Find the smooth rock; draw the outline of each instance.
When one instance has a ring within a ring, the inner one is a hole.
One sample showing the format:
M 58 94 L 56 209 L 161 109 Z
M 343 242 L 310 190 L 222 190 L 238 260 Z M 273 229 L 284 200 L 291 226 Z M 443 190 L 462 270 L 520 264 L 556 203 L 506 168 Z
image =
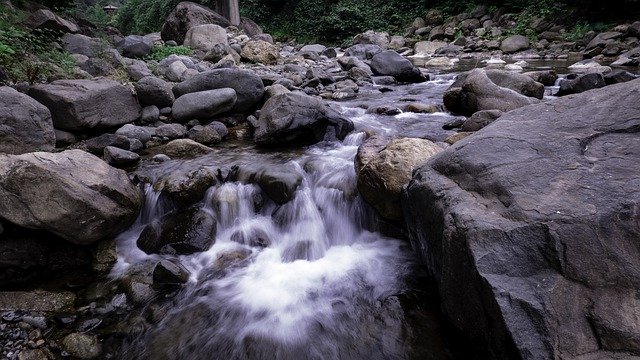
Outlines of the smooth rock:
M 268 42 L 261 40 L 251 40 L 244 45 L 240 54 L 242 58 L 250 62 L 268 65 L 276 64 L 280 56 L 278 48 L 274 45 Z
M 208 154 L 214 151 L 208 147 L 189 139 L 178 139 L 170 142 L 164 146 L 163 152 L 168 156 L 172 158 L 193 158 L 199 156 Z
M 149 106 L 154 105 L 158 107 L 158 108 L 171 107 L 175 99 L 172 90 L 171 85 L 162 79 L 152 76 L 144 77 L 134 84 L 138 99 L 142 106 Z
M 416 67 L 407 59 L 403 57 L 393 50 L 387 50 L 374 55 L 371 61 L 371 68 L 375 74 L 392 76 L 397 80 L 401 82 L 409 82 L 413 83 L 426 81 L 428 78 L 420 72 L 420 70 Z
M 172 107 L 172 115 L 175 120 L 181 122 L 186 122 L 195 119 L 209 119 L 217 115 L 231 111 L 235 106 L 238 100 L 235 89 L 229 88 L 221 88 L 217 89 L 190 93 L 184 95 L 177 98 Z
M 37 151 L 52 151 L 55 145 L 56 140 L 50 111 L 45 107 L 32 98 L 9 87 L 0 87 L 0 153 L 19 154 Z
M 103 159 L 109 164 L 113 166 L 124 166 L 131 165 L 136 163 L 140 160 L 140 156 L 133 152 L 115 147 L 105 147 L 104 152 Z
M 505 53 L 514 53 L 520 51 L 529 49 L 530 45 L 530 41 L 527 37 L 520 35 L 512 35 L 503 40 L 501 44 L 500 49 Z
M 204 6 L 192 2 L 184 1 L 178 4 L 171 12 L 166 19 L 162 27 L 161 34 L 162 40 L 167 41 L 173 40 L 179 44 L 184 42 L 188 30 L 198 25 L 213 24 L 218 25 L 224 28 L 232 24 L 225 18 Z
M 144 36 L 136 35 L 129 35 L 120 40 L 116 45 L 116 47 L 120 52 L 124 56 L 130 58 L 143 58 L 149 55 L 152 50 L 154 45 L 152 40 Z
M 201 50 L 206 52 L 212 49 L 215 45 L 219 44 L 228 45 L 226 30 L 221 26 L 213 24 L 203 24 L 205 25 L 200 25 L 189 28 L 185 36 L 184 45 L 195 50 Z

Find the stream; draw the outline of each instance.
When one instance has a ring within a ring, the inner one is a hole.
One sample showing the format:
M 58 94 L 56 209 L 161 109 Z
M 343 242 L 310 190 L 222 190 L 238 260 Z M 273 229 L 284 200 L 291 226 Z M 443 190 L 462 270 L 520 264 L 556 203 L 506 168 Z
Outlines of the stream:
M 383 235 L 377 215 L 361 198 L 357 191 L 354 161 L 358 147 L 369 134 L 424 138 L 440 143 L 456 132 L 443 130 L 441 126 L 455 118 L 447 113 L 402 113 L 392 116 L 369 114 L 365 109 L 372 105 L 398 105 L 407 102 L 442 104 L 442 95 L 453 81 L 456 73 L 442 73 L 421 84 L 386 87 L 388 92 L 379 91 L 381 87 L 362 88 L 357 99 L 329 104 L 354 122 L 356 130 L 341 142 L 325 142 L 297 150 L 265 151 L 242 142 L 215 148 L 215 153 L 187 161 L 173 160 L 161 164 L 143 163 L 144 171 L 157 178 L 175 171 L 185 171 L 202 166 L 218 169 L 236 165 L 280 167 L 302 179 L 292 199 L 284 205 L 278 205 L 264 195 L 258 185 L 238 182 L 223 182 L 209 188 L 198 207 L 216 220 L 215 243 L 207 251 L 185 256 L 147 255 L 135 245 L 143 228 L 174 209 L 174 205 L 147 184 L 143 209 L 135 224 L 117 239 L 119 260 L 111 276 L 122 277 L 131 269 L 161 258 L 171 258 L 180 262 L 191 272 L 190 280 L 177 294 L 152 310 L 160 314 L 152 325 L 144 326 L 122 345 L 119 357 L 125 359 L 448 359 L 460 357 L 459 345 L 451 337 L 439 316 L 437 299 L 408 242 Z

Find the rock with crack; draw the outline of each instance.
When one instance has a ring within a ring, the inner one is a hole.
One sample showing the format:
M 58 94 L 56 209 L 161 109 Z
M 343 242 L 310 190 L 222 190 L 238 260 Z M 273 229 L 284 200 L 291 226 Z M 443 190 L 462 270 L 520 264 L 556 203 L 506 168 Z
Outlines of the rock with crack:
M 470 338 L 485 357 L 540 359 L 567 358 L 608 358 L 613 353 L 640 356 L 640 323 L 636 320 L 640 310 L 637 294 L 640 283 L 640 171 L 640 79 L 627 82 L 513 110 L 485 129 L 458 142 L 417 170 L 404 193 L 402 203 L 412 245 L 419 253 L 437 286 L 444 312 L 455 328 Z

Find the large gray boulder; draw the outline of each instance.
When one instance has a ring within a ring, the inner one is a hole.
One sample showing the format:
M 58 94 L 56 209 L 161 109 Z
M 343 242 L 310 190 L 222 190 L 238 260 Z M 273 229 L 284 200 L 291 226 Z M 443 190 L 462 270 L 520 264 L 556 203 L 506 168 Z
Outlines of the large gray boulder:
M 178 98 L 175 102 L 172 109 L 172 115 L 175 120 L 181 122 L 186 122 L 195 119 L 210 119 L 215 116 L 229 111 L 234 108 L 237 101 L 237 96 L 235 90 L 228 88 L 210 90 L 186 94 Z
M 538 97 L 542 98 L 544 91 L 544 86 L 525 75 L 496 70 L 475 69 L 467 73 L 461 74 L 458 78 L 444 94 L 444 105 L 451 112 L 469 116 L 477 111 L 486 110 L 499 110 L 504 112 L 535 103 Z
M 162 79 L 152 76 L 144 77 L 134 84 L 138 99 L 142 106 L 149 106 L 156 105 L 158 108 L 171 107 L 175 99 L 173 94 L 171 85 Z
M 212 24 L 205 24 L 192 27 L 187 31 L 184 42 L 184 45 L 194 49 L 205 51 L 205 52 L 211 50 L 215 45 L 219 44 L 228 45 L 227 37 L 227 33 L 225 29 L 218 25 Z
M 429 79 L 424 74 L 407 59 L 392 50 L 386 50 L 377 54 L 372 58 L 370 66 L 375 75 L 392 76 L 399 82 L 407 82 L 412 83 L 423 82 Z
M 260 77 L 252 71 L 233 68 L 223 68 L 204 72 L 196 75 L 174 86 L 173 91 L 177 98 L 189 93 L 225 88 L 230 88 L 234 89 L 237 95 L 237 101 L 232 111 L 237 112 L 246 112 L 252 110 L 259 104 L 263 97 L 264 93 L 264 86 Z
M 559 96 L 584 92 L 590 90 L 603 87 L 607 85 L 605 79 L 603 75 L 599 73 L 590 73 L 586 74 L 580 75 L 573 79 L 565 79 L 560 82 L 559 90 L 556 95 Z
M 527 37 L 520 35 L 513 35 L 508 37 L 502 41 L 500 48 L 504 53 L 514 53 L 520 51 L 529 49 L 530 45 L 530 41 Z
M 115 235 L 127 228 L 136 219 L 141 203 L 140 192 L 131 182 L 124 171 L 113 168 L 97 157 L 81 150 L 69 150 L 59 153 L 50 153 L 40 152 L 18 155 L 0 155 L 0 199 L 0 217 L 22 227 L 47 230 L 73 243 L 84 245 Z
M 21 93 L 9 87 L 0 87 L 0 153 L 19 154 L 37 151 L 49 151 L 53 150 L 56 141 L 50 112 L 47 108 L 28 96 Z
M 467 343 L 479 345 L 481 358 L 578 359 L 630 358 L 640 356 L 640 323 L 636 320 L 640 310 L 637 294 L 640 283 L 640 227 L 638 221 L 640 198 L 640 162 L 640 119 L 636 110 L 640 100 L 640 79 L 514 110 L 483 130 L 456 143 L 416 171 L 404 194 L 402 203 L 413 248 L 418 251 L 437 286 L 444 312 L 456 329 L 470 338 Z
M 51 11 L 47 9 L 39 9 L 30 15 L 24 23 L 29 27 L 35 29 L 44 29 L 56 31 L 63 33 L 76 33 L 80 31 L 79 27 L 72 22 L 62 18 Z
M 379 46 L 382 49 L 387 49 L 389 45 L 390 41 L 390 35 L 385 32 L 378 32 L 371 30 L 356 35 L 352 42 L 354 45 L 359 44 L 371 44 Z
M 240 56 L 244 59 L 250 62 L 262 64 L 267 65 L 272 65 L 276 63 L 280 57 L 278 48 L 274 45 L 266 41 L 262 40 L 251 40 L 243 46 Z
M 44 105 L 51 111 L 54 126 L 60 129 L 74 131 L 116 127 L 134 121 L 140 116 L 141 108 L 132 90 L 116 81 L 104 78 L 88 80 L 60 80 L 47 84 L 34 85 L 29 91 L 29 95 Z
M 442 148 L 429 140 L 417 138 L 406 138 L 386 139 L 375 136 L 366 140 L 359 148 L 355 162 L 358 189 L 364 200 L 374 207 L 383 218 L 395 222 L 402 222 L 403 216 L 400 200 L 402 189 L 411 179 L 413 170 L 424 163 L 432 156 L 442 151 Z
M 89 37 L 85 35 L 67 33 L 61 39 L 61 44 L 64 49 L 65 50 L 72 54 L 79 54 L 91 57 L 95 56 L 99 53 L 102 53 L 109 49 L 109 46 L 98 39 Z
M 129 35 L 120 40 L 116 45 L 116 47 L 120 52 L 123 56 L 130 58 L 143 58 L 149 55 L 153 48 L 153 40 L 147 37 L 138 35 Z
M 206 7 L 192 2 L 185 1 L 179 3 L 172 11 L 167 18 L 162 28 L 161 33 L 162 40 L 167 41 L 173 40 L 180 44 L 184 42 L 187 32 L 192 28 L 199 25 L 212 24 L 218 25 L 222 27 L 227 27 L 232 25 L 228 20 Z
M 292 143 L 303 144 L 312 144 L 327 139 L 335 138 L 342 139 L 355 128 L 352 122 L 342 116 L 319 99 L 307 95 L 296 93 L 285 93 L 270 98 L 261 109 L 259 118 L 255 123 L 254 141 L 259 144 L 266 145 L 283 145 Z

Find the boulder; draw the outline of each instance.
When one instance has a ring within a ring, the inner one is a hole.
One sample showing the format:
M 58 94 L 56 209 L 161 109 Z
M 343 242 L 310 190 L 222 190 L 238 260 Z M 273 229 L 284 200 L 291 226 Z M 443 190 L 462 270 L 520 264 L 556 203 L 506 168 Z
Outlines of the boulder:
M 210 124 L 205 126 L 197 125 L 191 128 L 187 133 L 188 138 L 198 143 L 205 145 L 213 145 L 218 143 L 222 141 L 222 137 L 218 130 L 216 126 Z
M 535 81 L 544 85 L 545 86 L 554 86 L 558 78 L 557 73 L 553 70 L 541 70 L 539 71 L 526 72 L 522 74 L 528 76 Z
M 414 83 L 427 81 L 429 79 L 419 71 L 421 70 L 416 67 L 407 59 L 403 57 L 393 50 L 387 50 L 374 55 L 371 61 L 371 69 L 373 70 L 374 74 L 392 76 L 399 82 L 405 82 Z
M 355 128 L 352 122 L 341 115 L 317 98 L 297 93 L 287 93 L 272 97 L 265 103 L 255 124 L 254 141 L 262 145 L 283 145 L 291 143 L 312 144 L 327 139 L 342 139 Z
M 514 53 L 519 51 L 526 50 L 530 48 L 530 42 L 528 38 L 524 36 L 520 35 L 512 35 L 503 40 L 501 44 L 500 49 L 505 53 Z
M 120 128 L 116 131 L 116 135 L 121 135 L 126 137 L 129 139 L 136 139 L 144 143 L 148 142 L 154 134 L 153 128 L 134 125 L 132 124 L 126 124 Z
M 320 54 L 324 52 L 327 48 L 326 46 L 319 44 L 311 44 L 303 46 L 300 50 L 300 52 L 309 52 L 307 51 L 318 53 L 316 54 Z
M 247 36 L 252 37 L 256 35 L 261 34 L 263 33 L 263 29 L 256 23 L 252 20 L 251 19 L 242 17 L 241 20 L 240 24 L 240 28 L 244 31 Z
M 157 106 L 153 105 L 145 107 L 144 107 L 141 114 L 140 121 L 142 123 L 149 124 L 154 123 L 158 121 L 160 117 L 160 110 Z
M 195 119 L 209 119 L 217 115 L 228 112 L 234 108 L 238 99 L 235 90 L 230 88 L 222 88 L 220 89 L 210 90 L 191 93 L 186 94 L 178 98 L 174 103 L 172 110 L 172 115 L 175 120 L 181 122 L 186 122 Z
M 380 46 L 372 44 L 358 44 L 352 46 L 345 50 L 344 56 L 352 56 L 357 58 L 361 60 L 369 60 L 375 55 L 383 51 L 383 50 Z
M 77 25 L 69 21 L 64 19 L 47 9 L 39 9 L 30 15 L 24 23 L 29 27 L 35 29 L 45 29 L 63 33 L 76 33 L 80 31 Z
M 390 37 L 388 33 L 384 32 L 376 32 L 372 30 L 369 30 L 365 32 L 355 36 L 352 42 L 354 45 L 359 44 L 370 44 L 379 46 L 382 49 L 387 49 L 389 45 L 390 41 Z
M 145 77 L 149 76 L 153 76 L 152 72 L 144 61 L 131 59 L 131 61 L 125 66 L 125 70 L 130 78 L 134 80 L 134 81 L 138 81 Z
M 461 74 L 457 80 L 444 94 L 444 103 L 446 108 L 452 112 L 468 116 L 478 111 L 485 110 L 499 110 L 504 112 L 535 103 L 537 99 L 523 95 L 525 93 L 532 95 L 540 95 L 539 88 L 544 92 L 544 85 L 534 82 L 529 76 L 513 73 L 493 70 L 475 69 L 467 73 Z M 489 76 L 496 78 L 495 83 Z M 496 82 L 506 86 L 499 86 Z
M 599 73 L 591 73 L 582 75 L 570 80 L 566 79 L 561 81 L 559 90 L 556 95 L 561 96 L 571 94 L 579 93 L 590 90 L 603 87 L 607 85 L 603 75 Z
M 197 203 L 203 199 L 207 190 L 216 183 L 216 174 L 211 170 L 205 167 L 200 167 L 196 169 L 188 171 L 175 171 L 160 179 L 154 186 L 156 190 L 161 192 L 172 200 L 183 206 L 188 206 Z
M 129 226 L 136 218 L 141 205 L 141 197 L 137 188 L 133 185 L 124 171 L 114 169 L 95 156 L 80 150 L 69 150 L 59 153 L 45 153 L 41 152 L 18 155 L 0 155 L 0 196 L 3 200 L 0 204 L 0 216 L 14 224 L 28 228 L 46 230 L 76 244 L 90 244 L 110 236 L 114 236 Z
M 120 40 L 116 45 L 116 47 L 120 52 L 124 56 L 130 58 L 143 58 L 149 55 L 154 47 L 153 42 L 151 39 L 144 36 L 136 35 L 129 35 Z
M 227 33 L 225 29 L 218 25 L 212 24 L 206 24 L 202 25 L 198 25 L 190 28 L 185 35 L 184 45 L 197 50 L 208 51 L 218 44 L 228 45 L 227 37 Z
M 101 78 L 89 80 L 58 80 L 48 84 L 38 84 L 31 87 L 29 91 L 29 95 L 45 106 L 51 111 L 54 126 L 64 130 L 77 131 L 116 127 L 134 121 L 140 116 L 141 108 L 130 88 L 110 79 Z
M 30 97 L 19 92 L 9 87 L 0 87 L 0 153 L 19 154 L 37 151 L 52 151 L 56 142 L 52 120 L 50 111 L 45 107 Z
M 65 50 L 71 54 L 81 54 L 89 57 L 93 57 L 100 53 L 105 51 L 108 49 L 108 45 L 97 39 L 80 34 L 65 34 L 61 39 L 61 44 L 64 50 Z
M 156 128 L 155 135 L 162 138 L 174 139 L 184 137 L 187 131 L 186 126 L 179 124 L 171 123 L 173 124 L 168 124 L 162 125 Z
M 103 155 L 104 149 L 109 146 L 115 147 L 126 150 L 129 150 L 130 146 L 130 140 L 126 136 L 114 134 L 102 134 L 102 135 L 79 142 L 73 147 L 75 148 L 89 152 L 95 155 L 99 156 Z
M 603 48 L 615 39 L 620 38 L 623 34 L 619 32 L 611 31 L 613 32 L 606 32 L 597 34 L 586 46 L 586 50 L 589 50 L 597 48 Z
M 113 166 L 126 166 L 131 165 L 136 163 L 140 161 L 140 156 L 133 152 L 115 147 L 108 146 L 104 149 L 104 153 L 103 158 L 107 163 Z
M 229 180 L 245 183 L 253 183 L 259 185 L 262 191 L 272 200 L 277 204 L 282 205 L 293 199 L 296 191 L 302 182 L 303 177 L 297 167 L 289 164 L 275 166 L 271 165 L 266 166 L 262 165 L 247 165 L 235 166 L 229 174 Z
M 154 287 L 178 286 L 189 281 L 190 273 L 183 265 L 176 261 L 162 260 L 154 267 L 152 278 L 153 276 L 153 283 Z
M 603 76 L 606 84 L 609 85 L 630 81 L 635 79 L 639 77 L 634 74 L 627 71 L 621 70 L 615 70 Z
M 213 149 L 198 143 L 192 140 L 188 139 L 178 139 L 170 142 L 164 146 L 163 150 L 164 154 L 165 154 L 172 158 L 192 158 L 212 153 Z
M 470 132 L 477 131 L 483 128 L 491 123 L 501 116 L 502 116 L 503 112 L 499 110 L 483 110 L 475 113 L 464 122 L 461 127 L 461 132 Z
M 177 99 L 185 94 L 209 90 L 225 88 L 231 88 L 235 90 L 237 97 L 237 101 L 232 110 L 234 112 L 246 112 L 255 108 L 262 100 L 264 93 L 264 86 L 261 78 L 252 71 L 233 68 L 227 68 L 208 71 L 198 74 L 183 82 L 174 86 L 173 92 Z
M 415 55 L 420 56 L 430 56 L 435 55 L 436 51 L 448 45 L 448 43 L 443 41 L 419 41 L 414 46 L 414 51 Z
M 250 40 L 243 46 L 241 54 L 240 54 L 242 58 L 250 62 L 262 64 L 267 65 L 271 65 L 276 64 L 280 56 L 278 48 L 274 45 L 270 43 L 263 40 Z
M 137 242 L 138 247 L 148 254 L 158 254 L 187 255 L 208 250 L 215 241 L 217 223 L 213 214 L 197 206 L 193 206 L 186 209 L 171 212 L 154 221 L 144 228 Z
M 224 28 L 232 25 L 228 20 L 206 7 L 192 2 L 185 1 L 179 3 L 168 16 L 162 27 L 161 34 L 162 40 L 167 41 L 173 40 L 180 44 L 184 42 L 188 30 L 198 25 L 213 24 L 218 25 Z
M 365 141 L 358 150 L 355 162 L 358 189 L 364 200 L 374 207 L 382 217 L 393 222 L 400 223 L 403 218 L 400 200 L 403 187 L 410 181 L 413 170 L 427 161 L 434 155 L 442 151 L 441 147 L 426 139 L 408 138 L 385 139 L 377 136 L 373 136 Z
M 437 287 L 444 313 L 468 344 L 475 344 L 477 356 L 491 358 L 559 359 L 566 358 L 605 359 L 616 353 L 627 359 L 640 355 L 640 325 L 636 319 L 640 306 L 636 296 L 640 281 L 640 257 L 638 216 L 640 200 L 638 182 L 640 147 L 640 120 L 634 107 L 640 102 L 640 79 L 514 110 L 484 130 L 462 140 L 438 155 L 416 171 L 403 196 L 402 202 L 412 245 L 418 252 Z
M 75 358 L 82 359 L 95 359 L 100 355 L 102 348 L 97 336 L 81 333 L 70 333 L 62 339 L 62 347 L 66 352 Z

